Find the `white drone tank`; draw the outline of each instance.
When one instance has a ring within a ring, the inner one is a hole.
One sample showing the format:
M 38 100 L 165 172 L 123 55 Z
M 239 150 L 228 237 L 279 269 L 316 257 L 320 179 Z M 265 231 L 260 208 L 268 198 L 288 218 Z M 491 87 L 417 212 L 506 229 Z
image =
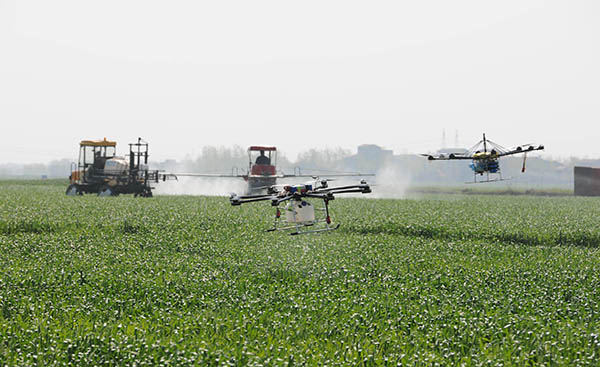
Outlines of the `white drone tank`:
M 121 175 L 126 174 L 129 166 L 128 162 L 125 158 L 121 157 L 114 157 L 109 159 L 105 163 L 104 172 L 107 174 L 117 175 Z
M 312 204 L 306 201 L 292 200 L 286 205 L 285 209 L 286 221 L 290 223 L 298 223 L 315 222 L 315 217 L 314 208 Z

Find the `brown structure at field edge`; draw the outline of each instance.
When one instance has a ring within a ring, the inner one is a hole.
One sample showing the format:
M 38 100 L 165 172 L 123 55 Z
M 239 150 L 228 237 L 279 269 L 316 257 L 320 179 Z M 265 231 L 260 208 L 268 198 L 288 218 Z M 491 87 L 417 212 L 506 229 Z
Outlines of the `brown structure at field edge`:
M 574 166 L 574 194 L 577 196 L 600 196 L 600 168 L 582 167 Z

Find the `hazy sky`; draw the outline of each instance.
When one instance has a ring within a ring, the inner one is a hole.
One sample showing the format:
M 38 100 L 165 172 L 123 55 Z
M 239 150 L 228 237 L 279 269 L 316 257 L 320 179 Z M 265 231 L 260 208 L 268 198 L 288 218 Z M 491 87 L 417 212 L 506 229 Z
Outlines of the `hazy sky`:
M 341 147 L 354 150 L 359 143 L 375 143 L 399 153 L 431 151 L 441 147 L 444 128 L 447 145 L 453 145 L 457 130 L 460 145 L 471 146 L 484 132 L 497 143 L 508 146 L 524 143 L 546 144 L 546 156 L 563 157 L 574 155 L 600 158 L 600 1 L 444 1 L 123 1 L 54 1 L 0 0 L 0 117 L 1 129 L 0 162 L 44 162 L 58 158 L 76 158 L 79 140 L 107 137 L 118 141 L 119 152 L 125 153 L 126 144 L 141 136 L 149 141 L 152 159 L 182 158 L 206 145 L 276 144 L 291 159 L 307 148 Z

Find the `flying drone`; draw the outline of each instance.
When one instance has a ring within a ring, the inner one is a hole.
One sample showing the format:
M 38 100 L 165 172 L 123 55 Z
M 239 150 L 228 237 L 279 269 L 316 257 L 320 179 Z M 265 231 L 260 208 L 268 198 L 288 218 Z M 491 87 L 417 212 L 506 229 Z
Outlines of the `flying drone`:
M 309 183 L 297 185 L 274 185 L 268 188 L 268 194 L 239 196 L 233 192 L 230 197 L 231 205 L 236 206 L 246 203 L 271 200 L 271 205 L 276 208 L 274 227 L 266 231 L 279 231 L 292 230 L 291 235 L 319 232 L 331 231 L 339 228 L 340 224 L 333 224 L 329 212 L 329 202 L 335 199 L 335 195 L 345 193 L 361 193 L 366 194 L 371 192 L 370 186 L 363 180 L 357 185 L 350 185 L 334 187 L 328 187 L 328 180 L 318 180 Z M 323 207 L 316 208 L 307 199 L 318 199 L 323 200 Z M 280 206 L 285 203 L 283 217 Z M 315 211 L 322 212 L 322 216 L 315 215 Z M 304 229 L 310 227 L 312 229 Z
M 500 171 L 499 158 L 506 156 L 518 154 L 524 154 L 523 159 L 523 164 L 521 172 L 525 173 L 525 168 L 527 153 L 544 149 L 544 145 L 535 146 L 531 144 L 522 145 L 511 149 L 507 149 L 487 139 L 484 133 L 482 139 L 467 151 L 463 153 L 458 153 L 440 154 L 436 156 L 427 154 L 421 154 L 427 156 L 429 161 L 438 160 L 472 160 L 470 167 L 474 174 L 474 182 L 485 182 L 502 181 L 503 179 Z M 483 181 L 477 181 L 477 175 L 483 176 L 484 173 L 487 174 L 487 179 Z M 499 175 L 498 179 L 490 180 L 490 173 Z

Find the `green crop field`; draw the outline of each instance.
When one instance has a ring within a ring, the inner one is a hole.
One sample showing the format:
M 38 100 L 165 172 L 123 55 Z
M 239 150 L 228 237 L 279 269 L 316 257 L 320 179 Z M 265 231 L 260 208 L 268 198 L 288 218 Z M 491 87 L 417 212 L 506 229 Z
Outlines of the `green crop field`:
M 338 197 L 331 205 L 333 219 L 343 225 L 335 232 L 297 236 L 264 232 L 272 223 L 274 211 L 267 203 L 231 207 L 226 197 L 161 196 L 145 199 L 128 196 L 101 198 L 94 196 L 66 197 L 64 182 L 0 181 L 0 361 L 2 365 L 37 366 L 310 365 L 520 366 L 524 365 L 577 366 L 600 365 L 600 200 L 594 198 L 473 195 L 427 195 L 417 199 L 392 200 Z

